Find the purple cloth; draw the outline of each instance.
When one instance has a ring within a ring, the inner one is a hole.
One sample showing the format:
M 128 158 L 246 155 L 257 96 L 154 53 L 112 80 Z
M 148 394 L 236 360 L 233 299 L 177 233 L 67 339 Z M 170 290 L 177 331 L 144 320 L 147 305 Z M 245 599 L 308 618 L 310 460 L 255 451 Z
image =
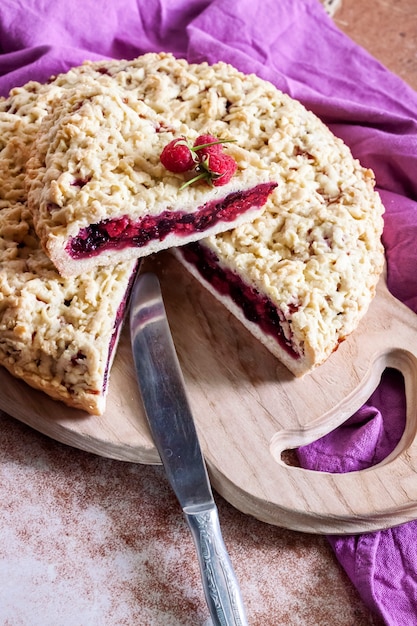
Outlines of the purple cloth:
M 42 81 L 87 59 L 112 58 L 131 58 L 148 51 L 170 51 L 191 61 L 227 61 L 246 72 L 255 72 L 302 102 L 322 118 L 351 148 L 364 165 L 373 168 L 386 209 L 384 241 L 388 260 L 388 282 L 391 292 L 417 312 L 417 149 L 417 94 L 339 31 L 317 0 L 128 0 L 122 2 L 87 0 L 2 0 L 0 7 L 0 94 L 7 95 L 9 89 L 33 79 Z M 357 536 L 328 537 L 338 558 L 369 608 L 388 625 L 409 626 L 417 623 L 417 562 L 416 555 L 417 523 L 411 522 L 394 529 Z M 344 472 L 372 465 L 393 449 L 404 427 L 405 410 L 400 377 L 394 372 L 386 372 L 380 386 L 366 405 L 341 428 L 319 441 L 299 451 L 304 466 L 335 472 Z

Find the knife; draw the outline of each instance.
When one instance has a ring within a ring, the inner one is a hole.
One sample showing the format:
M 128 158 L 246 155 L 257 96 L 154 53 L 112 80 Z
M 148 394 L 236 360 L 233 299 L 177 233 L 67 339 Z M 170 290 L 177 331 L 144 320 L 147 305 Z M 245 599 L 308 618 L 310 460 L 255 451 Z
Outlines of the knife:
M 132 291 L 130 314 L 130 327 L 133 356 L 139 388 L 152 435 L 170 483 L 176 495 L 192 534 L 197 551 L 205 597 L 214 626 L 248 626 L 245 611 L 238 583 L 222 537 L 217 508 L 213 496 L 206 467 L 186 393 L 184 381 L 167 319 L 159 281 L 151 271 L 138 275 Z

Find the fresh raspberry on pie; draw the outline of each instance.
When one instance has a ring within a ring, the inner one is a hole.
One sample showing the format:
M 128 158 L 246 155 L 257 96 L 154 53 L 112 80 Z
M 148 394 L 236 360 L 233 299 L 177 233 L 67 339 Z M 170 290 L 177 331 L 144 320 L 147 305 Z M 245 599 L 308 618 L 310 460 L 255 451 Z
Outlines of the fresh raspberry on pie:
M 194 147 L 196 156 L 199 161 L 201 161 L 205 158 L 211 154 L 218 154 L 223 151 L 223 147 L 224 141 L 217 138 L 210 134 L 203 134 L 198 137 L 194 142 Z
M 215 186 L 223 186 L 230 182 L 237 169 L 237 163 L 230 155 L 220 152 L 218 153 L 212 153 L 207 156 L 202 163 L 202 168 L 207 171 L 211 183 Z
M 208 134 L 199 135 L 191 148 L 185 137 L 172 140 L 163 150 L 160 158 L 161 162 L 167 170 L 178 173 L 191 171 L 194 168 L 195 174 L 192 178 L 185 181 L 181 189 L 186 187 L 192 184 L 204 181 L 211 185 L 218 186 L 222 186 L 228 183 L 237 170 L 237 164 L 234 158 L 228 155 L 223 152 L 223 145 L 227 140 L 220 140 L 213 136 Z
M 160 158 L 161 162 L 167 170 L 176 173 L 181 173 L 186 172 L 194 168 L 195 164 L 193 153 L 186 142 L 185 138 L 177 138 L 169 142 L 162 151 Z

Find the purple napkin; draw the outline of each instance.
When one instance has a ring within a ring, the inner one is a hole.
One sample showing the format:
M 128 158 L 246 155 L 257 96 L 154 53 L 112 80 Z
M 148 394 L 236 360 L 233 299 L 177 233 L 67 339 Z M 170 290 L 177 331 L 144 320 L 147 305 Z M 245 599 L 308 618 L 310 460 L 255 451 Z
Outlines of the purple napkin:
M 190 61 L 227 61 L 246 72 L 255 72 L 302 102 L 322 118 L 337 135 L 343 138 L 363 164 L 373 169 L 386 208 L 384 241 L 388 263 L 388 282 L 391 292 L 417 313 L 417 175 L 417 94 L 341 33 L 326 14 L 318 0 L 128 0 L 122 2 L 87 0 L 2 0 L 0 7 L 0 94 L 7 95 L 9 89 L 33 79 L 42 81 L 87 59 L 112 58 L 132 58 L 147 51 L 169 51 Z M 388 625 L 409 626 L 417 623 L 417 523 L 411 522 L 394 529 L 357 536 L 328 537 L 335 553 L 369 608 Z M 381 384 L 369 400 L 347 423 L 321 440 L 298 451 L 304 467 L 336 472 L 344 472 L 369 466 L 384 458 L 396 445 L 404 428 L 405 408 L 401 377 L 395 371 L 386 371 Z

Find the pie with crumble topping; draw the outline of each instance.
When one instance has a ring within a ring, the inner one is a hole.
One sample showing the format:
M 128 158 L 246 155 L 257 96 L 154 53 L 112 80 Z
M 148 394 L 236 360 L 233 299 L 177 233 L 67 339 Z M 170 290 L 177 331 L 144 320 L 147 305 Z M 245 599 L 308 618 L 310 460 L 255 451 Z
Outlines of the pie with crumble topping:
M 137 258 L 168 246 L 188 271 L 232 312 L 294 375 L 303 375 L 322 363 L 357 326 L 370 304 L 385 260 L 381 242 L 383 209 L 371 171 L 354 159 L 348 147 L 303 105 L 255 75 L 244 75 L 228 64 L 191 64 L 164 53 L 149 53 L 131 61 L 90 62 L 51 79 L 46 85 L 33 82 L 14 90 L 0 105 L 0 363 L 15 375 L 68 404 L 95 413 L 103 412 L 109 367 Z M 231 140 L 224 148 L 238 163 L 237 174 L 223 187 L 211 188 L 201 181 L 182 187 L 187 175 L 165 172 L 158 158 L 164 146 L 175 137 L 186 136 L 190 141 L 204 133 Z M 197 227 L 199 217 L 214 219 L 214 230 Z M 227 222 L 216 218 L 220 204 L 230 214 Z M 186 236 L 180 230 L 190 223 Z

